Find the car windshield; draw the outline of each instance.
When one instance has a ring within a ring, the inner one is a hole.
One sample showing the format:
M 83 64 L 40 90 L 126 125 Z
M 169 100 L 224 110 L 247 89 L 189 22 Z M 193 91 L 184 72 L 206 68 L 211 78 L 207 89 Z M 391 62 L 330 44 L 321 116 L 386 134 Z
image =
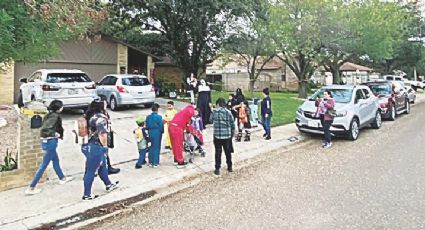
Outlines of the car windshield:
M 309 100 L 313 101 L 317 99 L 318 97 L 323 98 L 323 95 L 325 90 L 329 90 L 332 94 L 332 96 L 335 102 L 338 103 L 348 103 L 351 101 L 353 90 L 351 89 L 324 89 L 322 88 L 317 91 L 311 96 Z
M 369 85 L 369 87 L 375 95 L 384 95 L 391 94 L 391 89 L 390 85 L 386 84 L 376 84 L 374 85 Z
M 89 82 L 91 81 L 88 76 L 84 73 L 50 73 L 52 74 L 48 74 L 47 77 L 46 82 L 49 83 L 65 83 L 84 82 Z
M 122 84 L 126 86 L 145 86 L 150 84 L 148 79 L 146 78 L 134 77 L 130 77 L 132 78 L 122 78 Z

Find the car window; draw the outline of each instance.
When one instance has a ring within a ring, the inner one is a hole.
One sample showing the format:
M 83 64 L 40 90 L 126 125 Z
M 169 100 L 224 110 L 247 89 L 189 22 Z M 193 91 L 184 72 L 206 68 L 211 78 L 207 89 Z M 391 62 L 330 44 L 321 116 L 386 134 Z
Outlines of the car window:
M 375 95 L 384 95 L 391 94 L 391 86 L 388 84 L 372 84 L 374 85 L 369 85 L 370 88 Z
M 106 83 L 109 79 L 110 77 L 109 76 L 104 78 L 99 82 L 99 85 L 106 85 Z
M 311 96 L 309 100 L 316 100 L 318 97 L 323 98 L 323 95 L 325 90 L 329 90 L 331 93 L 333 98 L 336 103 L 348 103 L 351 101 L 353 89 L 323 89 L 323 88 L 316 91 L 316 93 Z
M 371 94 L 369 90 L 367 89 L 362 89 L 363 92 L 366 98 L 370 98 L 371 96 Z
M 135 77 L 131 77 L 129 78 L 122 78 L 122 84 L 126 86 L 143 86 L 150 85 L 149 80 L 146 78 Z
M 41 80 L 41 76 L 42 76 L 41 72 L 35 72 L 29 79 L 28 81 L 30 82 L 34 82 L 36 80 Z
M 112 85 L 111 86 L 115 85 L 118 79 L 115 77 L 111 76 L 110 81 L 109 80 L 108 85 Z
M 116 84 L 117 78 L 112 76 L 107 76 L 107 77 L 103 79 L 100 83 L 102 85 L 108 86 L 112 86 Z
M 389 76 L 388 77 L 387 75 L 386 80 L 393 80 L 393 77 Z
M 356 90 L 356 99 L 355 97 L 356 101 L 357 101 L 361 99 L 365 99 L 366 98 L 362 90 L 361 89 L 357 89 L 359 90 Z
M 91 81 L 88 76 L 84 73 L 51 73 L 47 75 L 46 82 L 49 83 L 64 83 L 85 82 L 89 82 Z

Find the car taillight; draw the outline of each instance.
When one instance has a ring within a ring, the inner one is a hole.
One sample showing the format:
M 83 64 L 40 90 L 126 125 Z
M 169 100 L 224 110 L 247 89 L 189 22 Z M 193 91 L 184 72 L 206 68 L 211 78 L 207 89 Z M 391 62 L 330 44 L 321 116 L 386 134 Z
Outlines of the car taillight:
M 61 87 L 46 85 L 42 85 L 42 90 L 45 91 L 58 91 L 62 88 Z
M 117 86 L 117 89 L 119 93 L 128 93 L 128 91 L 122 86 Z
M 87 89 L 96 89 L 96 85 L 94 84 L 87 86 L 84 87 Z

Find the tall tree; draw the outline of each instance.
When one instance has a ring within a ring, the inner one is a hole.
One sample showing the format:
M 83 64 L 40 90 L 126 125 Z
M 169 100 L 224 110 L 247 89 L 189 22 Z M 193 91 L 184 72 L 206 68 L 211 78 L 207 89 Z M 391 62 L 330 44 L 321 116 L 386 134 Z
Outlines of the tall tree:
M 117 0 L 112 2 L 113 14 L 130 22 L 131 26 L 140 27 L 144 30 L 156 31 L 162 34 L 170 46 L 169 55 L 175 64 L 181 68 L 187 77 L 192 73 L 197 73 L 201 69 L 205 69 L 207 63 L 212 61 L 221 45 L 226 32 L 227 22 L 240 12 L 243 7 L 244 0 L 217 0 L 213 1 L 209 0 L 185 1 L 179 0 L 151 0 L 147 1 L 137 0 Z
M 267 33 L 267 29 L 269 21 L 267 13 L 268 1 L 256 0 L 252 2 L 250 10 L 247 10 L 238 20 L 239 23 L 235 22 L 232 29 L 235 33 L 230 34 L 224 41 L 223 47 L 228 61 L 239 63 L 246 66 L 249 77 L 249 90 L 252 96 L 253 94 L 255 83 L 258 79 L 265 66 L 275 57 L 276 53 L 271 40 Z
M 106 11 L 94 0 L 60 0 L 52 1 L 44 0 L 40 1 L 30 0 L 2 0 L 0 3 L 0 32 L 1 36 L 0 41 L 0 62 L 7 62 L 12 60 L 29 61 L 36 61 L 48 58 L 53 55 L 58 51 L 57 46 L 59 42 L 78 35 L 82 38 L 86 37 L 89 28 L 96 29 L 94 26 L 101 22 L 107 15 Z
M 322 17 L 320 9 L 326 5 L 326 1 L 322 0 L 306 0 L 302 1 L 296 0 L 278 0 L 270 8 L 270 21 L 269 32 L 279 52 L 278 56 L 294 73 L 298 79 L 299 87 L 299 97 L 303 98 L 307 98 L 307 85 L 308 81 L 317 67 L 316 58 L 322 47 L 318 31 L 319 31 L 319 24 L 317 19 Z

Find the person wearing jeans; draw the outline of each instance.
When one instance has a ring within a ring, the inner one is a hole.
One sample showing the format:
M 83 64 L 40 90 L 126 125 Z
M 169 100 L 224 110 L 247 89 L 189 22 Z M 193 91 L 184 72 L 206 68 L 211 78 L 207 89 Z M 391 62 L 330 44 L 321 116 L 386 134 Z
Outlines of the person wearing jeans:
M 97 101 L 99 102 L 94 102 L 92 108 L 95 115 L 89 120 L 90 138 L 89 142 L 86 146 L 82 146 L 82 150 L 86 158 L 86 171 L 83 179 L 84 181 L 84 194 L 82 198 L 84 200 L 91 200 L 95 199 L 100 196 L 91 194 L 91 190 L 95 175 L 96 171 L 98 172 L 100 178 L 106 186 L 106 191 L 108 192 L 112 191 L 118 187 L 118 180 L 114 183 L 111 182 L 108 175 L 108 170 L 106 164 L 106 154 L 108 150 L 107 144 L 108 134 L 108 117 L 103 113 L 104 105 L 104 101 Z
M 264 98 L 261 103 L 261 110 L 262 124 L 265 131 L 265 132 L 263 135 L 263 136 L 266 140 L 270 140 L 271 138 L 271 126 L 270 128 L 272 114 L 271 105 L 271 100 L 269 94 L 269 90 L 270 89 L 267 88 L 263 89 L 263 96 Z
M 323 129 L 324 135 L 324 139 L 322 142 L 322 147 L 324 148 L 328 148 L 332 146 L 330 128 L 333 122 L 333 117 L 330 113 L 329 111 L 334 109 L 335 103 L 329 90 L 325 90 L 323 95 L 323 99 L 318 98 L 315 104 L 318 108 L 317 107 L 317 112 L 319 116 Z
M 214 139 L 213 141 L 215 149 L 215 175 L 220 175 L 221 161 L 222 151 L 224 150 L 226 158 L 227 168 L 229 172 L 233 172 L 231 155 L 232 151 L 232 138 L 234 134 L 235 130 L 235 124 L 234 119 L 232 114 L 226 107 L 226 103 L 223 98 L 219 98 L 216 102 L 218 109 L 214 109 L 211 117 L 211 121 L 213 124 L 213 135 Z
M 64 184 L 67 182 L 72 180 L 72 177 L 66 177 L 63 173 L 60 166 L 58 154 L 56 150 L 58 145 L 58 138 L 63 139 L 63 134 L 64 130 L 62 126 L 62 120 L 60 114 L 63 109 L 63 104 L 60 100 L 55 100 L 51 102 L 49 108 L 50 112 L 44 117 L 40 131 L 41 142 L 41 146 L 44 151 L 44 154 L 42 162 L 37 171 L 29 187 L 25 192 L 28 195 L 33 195 L 41 192 L 41 189 L 37 189 L 36 186 L 50 162 L 52 162 L 55 171 L 59 179 L 59 184 Z

